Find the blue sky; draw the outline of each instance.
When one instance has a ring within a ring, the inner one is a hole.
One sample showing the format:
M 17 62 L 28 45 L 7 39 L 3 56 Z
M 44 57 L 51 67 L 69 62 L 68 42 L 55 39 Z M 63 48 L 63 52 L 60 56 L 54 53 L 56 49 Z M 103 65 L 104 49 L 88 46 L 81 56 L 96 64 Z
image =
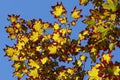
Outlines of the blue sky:
M 52 23 L 55 21 L 54 17 L 50 14 L 51 8 L 51 6 L 53 6 L 57 3 L 55 2 L 60 2 L 62 1 L 63 4 L 67 10 L 69 15 L 70 15 L 69 13 L 73 10 L 74 6 L 77 6 L 77 8 L 82 9 L 83 9 L 83 10 L 82 14 L 84 15 L 88 15 L 90 14 L 88 9 L 93 7 L 90 5 L 88 5 L 88 7 L 79 6 L 79 0 L 68 0 L 70 1 L 66 0 L 2 0 L 0 2 L 0 32 L 1 30 L 0 36 L 1 34 L 0 39 L 0 52 L 1 50 L 0 55 L 0 80 L 18 80 L 15 78 L 11 76 L 13 76 L 12 73 L 14 70 L 11 66 L 12 64 L 12 62 L 8 61 L 8 57 L 4 57 L 5 52 L 4 54 L 3 47 L 4 49 L 6 44 L 8 45 L 12 45 L 10 46 L 14 45 L 15 41 L 12 41 L 7 37 L 8 35 L 6 32 L 4 27 L 10 25 L 9 21 L 7 21 L 8 16 L 6 15 L 11 14 L 16 14 L 21 15 L 19 16 L 27 20 L 32 19 L 37 19 L 41 18 L 44 21 L 48 21 Z M 82 21 L 80 19 L 79 22 L 77 25 L 77 27 L 73 28 L 72 38 L 77 38 L 77 36 L 78 32 L 79 32 L 83 29 L 84 29 L 86 25 L 80 22 Z M 120 51 L 118 48 L 116 51 L 117 53 L 120 52 Z M 119 57 L 118 58 L 120 61 Z

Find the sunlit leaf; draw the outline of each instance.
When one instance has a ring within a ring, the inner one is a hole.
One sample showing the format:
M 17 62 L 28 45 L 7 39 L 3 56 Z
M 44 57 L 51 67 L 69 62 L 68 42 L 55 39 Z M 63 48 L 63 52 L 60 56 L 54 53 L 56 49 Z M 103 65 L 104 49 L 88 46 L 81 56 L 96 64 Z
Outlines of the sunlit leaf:
M 45 58 L 41 59 L 42 64 L 44 64 L 48 61 L 48 57 L 43 57 Z
M 80 3 L 81 5 L 84 4 L 86 5 L 88 2 L 88 0 L 80 0 Z
M 115 76 L 116 75 L 120 75 L 120 66 L 114 66 L 113 71 Z
M 61 24 L 65 24 L 67 22 L 67 18 L 65 17 L 61 18 L 58 19 Z
M 82 15 L 80 15 L 80 14 L 82 10 L 77 10 L 75 6 L 73 10 L 71 13 L 71 17 L 75 19 L 78 19 L 82 17 Z
M 29 76 L 33 77 L 34 79 L 39 76 L 38 69 L 34 68 L 35 69 L 30 69 L 30 71 Z
M 17 21 L 19 17 L 19 15 L 9 15 L 8 14 L 9 18 L 8 20 L 12 23 L 17 22 Z
M 102 4 L 103 8 L 108 10 L 112 10 L 113 12 L 117 10 L 118 0 L 107 0 L 107 3 Z
M 40 66 L 39 62 L 34 60 L 30 59 L 28 65 L 32 68 L 36 67 L 34 68 L 40 68 Z
M 52 6 L 53 11 L 51 11 L 51 15 L 52 13 L 56 19 L 57 18 L 61 16 L 61 15 L 65 15 L 66 13 L 66 11 L 63 5 L 62 4 L 61 2 L 60 4 L 58 3 L 54 6 Z

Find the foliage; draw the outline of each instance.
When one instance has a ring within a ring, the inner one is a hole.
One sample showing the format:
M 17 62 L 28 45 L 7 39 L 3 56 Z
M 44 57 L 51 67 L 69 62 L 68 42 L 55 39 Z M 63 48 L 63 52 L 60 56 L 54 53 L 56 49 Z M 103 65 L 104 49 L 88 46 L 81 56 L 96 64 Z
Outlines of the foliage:
M 15 68 L 14 75 L 18 77 L 18 80 L 21 79 L 25 74 L 30 78 L 26 78 L 26 80 L 79 80 L 83 80 L 83 79 L 87 73 L 89 76 L 89 80 L 119 80 L 120 78 L 120 62 L 113 62 L 112 59 L 114 55 L 115 54 L 111 55 L 112 51 L 115 50 L 116 46 L 120 48 L 120 27 L 119 29 L 120 21 L 120 5 L 119 0 L 80 0 L 80 6 L 82 5 L 86 6 L 90 1 L 94 6 L 94 7 L 95 8 L 90 10 L 91 15 L 85 17 L 87 18 L 82 21 L 82 22 L 88 26 L 82 31 L 78 34 L 78 39 L 72 39 L 70 38 L 72 31 L 72 26 L 76 26 L 76 22 L 84 15 L 81 15 L 82 9 L 79 9 L 75 6 L 73 10 L 72 10 L 70 14 L 73 19 L 70 21 L 68 20 L 66 8 L 63 6 L 62 2 L 58 3 L 54 6 L 52 6 L 52 10 L 51 13 L 58 21 L 51 23 L 42 21 L 42 19 L 25 20 L 18 15 L 9 15 L 9 19 L 8 19 L 11 23 L 7 28 L 6 26 L 6 30 L 9 34 L 9 38 L 17 41 L 15 45 L 11 47 L 7 45 L 5 50 L 4 48 L 4 50 L 6 54 L 4 55 L 10 58 L 10 60 L 14 61 L 14 63 L 11 67 Z M 91 65 L 91 70 L 86 70 L 84 69 L 85 63 L 88 59 L 88 57 L 84 54 L 89 54 L 91 59 L 92 67 Z M 61 66 L 60 67 L 59 62 L 71 63 L 74 65 L 70 67 Z M 87 41 L 87 44 L 83 46 L 81 41 Z M 79 53 L 80 54 L 79 59 L 76 59 L 76 55 L 77 57 Z

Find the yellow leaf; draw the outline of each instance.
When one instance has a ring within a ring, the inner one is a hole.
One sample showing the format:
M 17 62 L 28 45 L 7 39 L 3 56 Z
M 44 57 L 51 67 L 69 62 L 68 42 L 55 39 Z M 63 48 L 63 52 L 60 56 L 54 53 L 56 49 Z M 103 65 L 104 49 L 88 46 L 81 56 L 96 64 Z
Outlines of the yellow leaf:
M 16 37 L 16 35 L 14 34 L 12 34 L 10 35 L 9 36 L 10 39 L 15 39 Z
M 43 24 L 41 20 L 37 21 L 36 20 L 33 26 L 33 29 L 36 31 L 42 30 L 41 29 L 43 26 Z
M 44 64 L 48 61 L 48 57 L 43 57 L 45 58 L 41 59 L 42 64 Z
M 116 14 L 111 14 L 110 16 L 110 20 L 114 20 L 113 21 L 116 19 Z
M 14 34 L 14 30 L 13 27 L 7 27 L 6 30 L 9 34 Z
M 48 46 L 48 50 L 50 51 L 49 54 L 56 54 L 57 50 L 57 46 L 51 45 L 52 46 Z
M 17 22 L 17 21 L 19 17 L 18 15 L 8 15 L 9 17 L 10 22 L 12 23 Z
M 72 18 L 77 19 L 82 17 L 80 14 L 82 10 L 78 10 L 77 11 L 76 6 L 73 11 L 71 13 Z
M 104 60 L 108 63 L 111 59 L 111 58 L 110 54 L 103 54 L 103 59 L 101 60 Z
M 10 47 L 7 47 L 7 49 L 5 49 L 6 55 L 7 56 L 11 57 L 14 53 L 14 48 Z
M 39 62 L 31 59 L 30 59 L 28 64 L 31 68 L 35 68 L 34 67 L 38 69 L 39 67 L 40 69 L 40 64 L 38 63 Z
M 25 45 L 26 44 L 22 41 L 19 41 L 16 45 L 17 49 L 19 50 L 23 49 L 23 48 Z
M 80 60 L 85 61 L 86 60 L 86 56 L 82 55 L 81 57 L 80 55 Z
M 51 26 L 48 22 L 44 22 L 43 25 L 44 29 L 46 29 L 50 27 Z
M 61 71 L 58 76 L 58 79 L 61 80 L 67 79 L 66 71 Z
M 38 32 L 32 32 L 32 35 L 30 36 L 30 40 L 34 42 L 38 40 L 39 34 Z
M 77 65 L 80 67 L 82 64 L 83 63 L 79 60 L 77 60 Z
M 65 15 L 66 13 L 66 11 L 63 5 L 61 4 L 63 3 L 58 4 L 58 3 L 54 6 L 52 6 L 53 11 L 51 11 L 51 15 L 52 13 L 56 19 L 57 18 L 61 16 L 61 15 Z
M 71 22 L 72 26 L 76 26 L 76 21 L 74 20 Z
M 17 61 L 19 60 L 18 55 L 15 54 L 11 56 L 10 58 L 12 59 L 10 60 Z
M 18 29 L 22 28 L 21 27 L 21 24 L 18 22 L 14 24 L 14 27 Z
M 84 32 L 83 30 L 83 35 L 88 35 L 89 33 L 88 29 L 87 31 L 86 29 Z
M 38 51 L 42 50 L 41 46 L 37 46 L 36 49 L 36 51 Z
M 80 33 L 79 32 L 79 36 L 78 34 L 80 40 L 84 40 L 85 38 L 85 36 Z
M 54 29 L 56 30 L 60 29 L 60 27 L 58 23 L 56 21 L 53 26 Z
M 21 78 L 29 71 L 27 69 L 23 69 L 21 70 L 22 69 L 19 70 L 14 72 L 14 76 L 18 76 L 16 77 Z
M 93 66 L 91 72 L 89 69 L 88 74 L 90 76 L 89 80 L 102 80 L 102 78 L 98 76 L 99 70 L 100 69 L 96 69 L 98 68 L 94 66 L 94 68 Z
M 61 24 L 65 24 L 67 22 L 67 18 L 65 17 L 61 18 L 58 19 Z
M 57 42 L 59 43 L 61 41 L 60 38 L 61 40 L 60 33 L 57 32 L 53 34 L 52 39 Z
M 120 74 L 120 67 L 119 66 L 115 66 L 113 67 L 114 75 L 119 76 Z
M 67 59 L 68 61 L 72 61 L 74 59 L 72 57 L 68 57 Z
M 45 35 L 42 39 L 42 41 L 48 40 L 51 39 L 51 35 L 49 34 Z
M 74 74 L 74 70 L 72 69 L 68 69 L 67 71 L 70 75 Z
M 39 76 L 38 69 L 34 68 L 36 69 L 30 69 L 30 73 L 28 75 L 34 78 L 34 79 L 38 77 Z
M 79 79 L 78 75 L 75 79 L 75 80 L 79 80 Z
M 80 5 L 85 4 L 85 6 L 88 2 L 88 0 L 80 0 Z

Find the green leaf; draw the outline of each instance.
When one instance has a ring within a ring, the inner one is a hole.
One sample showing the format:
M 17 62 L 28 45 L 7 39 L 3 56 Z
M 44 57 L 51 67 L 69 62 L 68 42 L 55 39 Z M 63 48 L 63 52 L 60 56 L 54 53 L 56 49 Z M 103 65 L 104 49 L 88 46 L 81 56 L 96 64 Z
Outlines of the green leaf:
M 115 45 L 117 42 L 113 43 L 110 43 L 109 46 L 110 51 L 112 51 L 114 49 Z
M 89 25 L 86 27 L 90 28 L 94 26 L 93 25 L 97 22 L 95 22 L 95 18 L 90 16 L 91 17 L 87 17 L 88 19 L 83 20 L 83 24 L 84 23 Z
M 103 3 L 102 5 L 104 9 L 110 10 L 114 11 L 113 12 L 117 10 L 118 0 L 107 0 L 107 3 Z

